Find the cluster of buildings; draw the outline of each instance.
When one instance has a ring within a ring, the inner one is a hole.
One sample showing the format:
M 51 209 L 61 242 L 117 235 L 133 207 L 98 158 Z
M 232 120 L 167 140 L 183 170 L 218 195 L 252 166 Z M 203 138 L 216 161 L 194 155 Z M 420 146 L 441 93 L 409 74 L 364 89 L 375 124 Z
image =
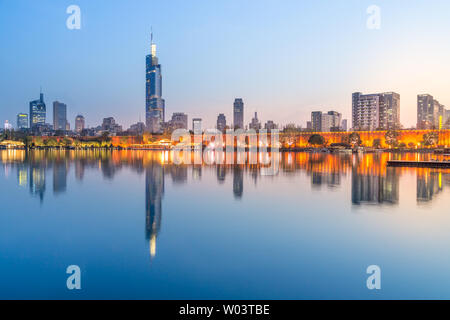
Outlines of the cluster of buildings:
M 101 135 L 107 132 L 111 135 L 140 135 L 146 132 L 157 134 L 169 133 L 177 129 L 190 129 L 194 132 L 202 132 L 202 118 L 192 118 L 192 128 L 189 128 L 187 114 L 179 112 L 173 113 L 172 118 L 166 122 L 165 109 L 165 101 L 162 97 L 162 71 L 156 52 L 156 46 L 153 42 L 153 33 L 151 39 L 150 54 L 146 56 L 146 82 L 145 123 L 140 121 L 132 125 L 125 131 L 112 117 L 104 118 L 102 124 L 94 128 L 86 128 L 85 119 L 82 115 L 76 116 L 74 130 L 71 130 L 69 121 L 67 119 L 67 105 L 58 101 L 53 102 L 53 124 L 46 123 L 47 110 L 42 90 L 39 99 L 29 102 L 29 113 L 18 113 L 17 118 L 17 130 L 26 130 L 35 135 L 69 134 L 93 136 Z M 293 124 L 286 125 L 283 129 L 314 132 L 332 132 L 352 130 L 357 131 L 367 131 L 401 129 L 400 116 L 400 94 L 393 92 L 366 94 L 355 92 L 352 96 L 352 127 L 350 128 L 347 119 L 342 119 L 342 114 L 336 111 L 312 111 L 311 118 L 304 129 Z M 417 129 L 450 129 L 450 112 L 432 96 L 428 94 L 419 94 L 417 98 Z M 232 124 L 228 122 L 224 112 L 218 115 L 215 128 L 223 132 L 227 129 L 252 129 L 257 131 L 261 129 L 271 130 L 279 128 L 272 120 L 267 121 L 263 126 L 256 112 L 248 124 L 244 124 L 244 102 L 242 98 L 236 98 L 233 104 Z M 13 129 L 12 124 L 6 121 L 4 125 L 5 130 Z
M 58 101 L 53 101 L 53 124 L 48 123 L 46 122 L 47 110 L 44 99 L 44 95 L 41 91 L 39 99 L 31 101 L 29 104 L 29 113 L 19 113 L 17 116 L 17 121 L 16 128 L 19 130 L 26 130 L 37 135 L 41 134 L 42 135 L 57 132 L 67 133 L 71 131 L 69 122 L 67 119 L 67 105 Z M 80 133 L 85 129 L 85 120 L 82 115 L 78 115 L 75 119 L 75 132 Z M 6 121 L 5 126 L 5 130 L 12 129 L 12 125 Z
M 398 130 L 404 128 L 400 122 L 400 94 L 392 92 L 365 94 L 358 92 L 352 93 L 352 131 Z M 450 129 L 450 110 L 446 110 L 445 106 L 441 104 L 429 94 L 419 94 L 417 97 L 417 122 L 416 129 Z M 347 131 L 348 124 L 346 119 L 342 119 L 341 114 L 335 111 L 329 111 L 327 114 L 320 111 L 315 111 L 311 113 L 311 121 L 307 122 L 307 131 L 322 132 Z

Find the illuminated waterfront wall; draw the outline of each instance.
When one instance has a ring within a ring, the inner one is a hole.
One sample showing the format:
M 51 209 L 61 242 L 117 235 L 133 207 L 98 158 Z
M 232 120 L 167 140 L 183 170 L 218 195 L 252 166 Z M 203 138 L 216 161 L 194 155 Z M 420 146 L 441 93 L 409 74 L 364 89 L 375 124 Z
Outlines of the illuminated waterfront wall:
M 351 134 L 351 132 L 319 132 L 315 133 L 309 132 L 301 132 L 303 133 L 288 134 L 280 133 L 280 141 L 283 145 L 287 145 L 288 143 L 292 143 L 291 146 L 300 147 L 308 147 L 308 140 L 312 134 L 318 134 L 323 136 L 328 145 L 332 143 L 340 143 L 344 141 L 347 136 Z M 405 143 L 407 147 L 411 143 L 419 147 L 423 140 L 424 133 L 436 132 L 439 137 L 438 146 L 450 147 L 450 130 L 398 130 L 399 135 L 398 139 L 399 143 Z M 371 147 L 375 139 L 380 139 L 381 145 L 384 149 L 390 147 L 386 144 L 385 137 L 387 131 L 357 131 L 362 141 L 362 146 Z

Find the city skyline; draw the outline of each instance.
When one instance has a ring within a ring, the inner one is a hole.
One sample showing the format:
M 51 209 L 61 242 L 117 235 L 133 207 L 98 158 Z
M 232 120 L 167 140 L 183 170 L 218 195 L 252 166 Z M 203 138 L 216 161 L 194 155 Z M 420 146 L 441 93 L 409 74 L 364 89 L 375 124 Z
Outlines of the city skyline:
M 237 2 L 213 4 L 195 2 L 184 6 L 193 15 L 188 19 L 178 15 L 185 26 L 171 26 L 164 22 L 169 12 L 169 5 L 156 3 L 154 13 L 148 13 L 146 2 L 139 2 L 131 9 L 136 18 L 132 21 L 118 18 L 124 4 L 110 4 L 106 14 L 101 16 L 102 5 L 80 1 L 84 22 L 81 31 L 71 31 L 65 28 L 64 4 L 28 4 L 26 11 L 19 3 L 2 3 L 2 12 L 8 11 L 9 16 L 1 18 L 6 50 L 0 54 L 3 61 L 11 61 L 13 52 L 21 62 L 5 65 L 1 86 L 5 92 L 0 118 L 13 123 L 18 113 L 27 111 L 27 101 L 32 100 L 38 87 L 42 84 L 48 101 L 63 101 L 69 108 L 68 119 L 73 120 L 78 113 L 86 116 L 87 126 L 96 126 L 105 116 L 115 116 L 125 128 L 144 117 L 143 53 L 147 52 L 150 24 L 155 29 L 164 66 L 166 110 L 168 114 L 183 111 L 192 118 L 201 116 L 205 127 L 213 127 L 218 114 L 225 112 L 228 119 L 232 116 L 229 106 L 235 97 L 243 97 L 246 104 L 245 119 L 251 119 L 256 110 L 261 116 L 262 123 L 269 119 L 281 124 L 293 121 L 304 126 L 313 110 L 331 109 L 342 113 L 344 119 L 350 119 L 349 92 L 379 92 L 394 91 L 402 95 L 402 110 L 401 121 L 406 128 L 416 124 L 416 96 L 425 92 L 438 98 L 442 104 L 449 105 L 450 100 L 444 76 L 448 68 L 445 63 L 450 50 L 444 40 L 444 26 L 448 23 L 444 17 L 448 4 L 439 0 L 432 6 L 418 2 L 406 10 L 402 5 L 381 1 L 379 5 L 383 10 L 381 30 L 368 30 L 365 26 L 367 3 L 350 1 L 340 5 L 330 3 L 302 4 L 286 1 L 282 7 L 271 2 L 243 5 L 237 16 L 222 13 L 237 7 Z M 278 66 L 274 75 L 278 81 L 267 84 L 264 80 L 264 61 L 278 59 Z M 194 23 L 196 16 L 208 10 L 222 12 L 203 22 Z M 424 39 L 437 50 L 430 52 L 417 45 Z M 114 36 L 106 35 L 98 44 L 93 41 L 109 28 Z M 371 47 L 374 41 L 385 43 L 389 50 Z M 212 23 L 212 30 L 200 31 L 199 26 Z M 41 45 L 42 51 L 31 54 L 29 48 Z M 271 11 L 274 18 L 260 20 Z M 28 69 L 29 78 L 18 77 Z M 262 39 L 271 39 L 268 47 Z M 418 19 L 431 15 L 433 19 Z M 336 42 L 342 43 L 342 47 L 336 48 Z M 226 59 L 236 49 L 232 59 Z M 39 23 L 44 17 L 48 24 Z M 407 35 L 402 32 L 406 27 L 409 31 Z M 13 21 L 23 21 L 20 26 Z M 421 68 L 410 68 L 413 64 Z M 211 40 L 213 32 L 217 37 Z M 49 34 L 43 38 L 37 35 Z

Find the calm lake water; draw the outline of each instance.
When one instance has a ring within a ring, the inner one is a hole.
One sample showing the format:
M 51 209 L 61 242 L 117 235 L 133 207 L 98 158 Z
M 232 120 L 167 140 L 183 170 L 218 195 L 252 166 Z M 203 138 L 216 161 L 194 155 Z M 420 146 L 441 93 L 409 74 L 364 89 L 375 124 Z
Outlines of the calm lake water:
M 169 152 L 145 151 L 5 151 L 0 151 L 0 204 L 0 299 L 43 299 L 276 299 L 333 299 L 450 298 L 450 171 L 442 170 L 385 167 L 388 159 L 425 159 L 435 156 L 414 154 L 394 155 L 387 154 L 343 155 L 298 153 L 281 153 L 279 173 L 273 176 L 262 175 L 260 165 L 175 165 Z M 68 291 L 66 267 L 77 264 L 81 269 L 81 291 Z M 381 269 L 381 290 L 368 291 L 366 267 L 377 264 Z

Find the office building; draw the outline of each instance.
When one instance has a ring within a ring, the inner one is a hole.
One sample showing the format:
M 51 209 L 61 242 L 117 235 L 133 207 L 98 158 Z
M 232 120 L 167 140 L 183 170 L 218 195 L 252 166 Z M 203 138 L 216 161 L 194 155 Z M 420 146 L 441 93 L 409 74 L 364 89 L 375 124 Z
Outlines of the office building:
M 226 127 L 226 118 L 224 114 L 219 114 L 217 120 L 216 128 L 220 131 L 220 132 L 225 133 Z
M 54 102 L 53 103 L 53 128 L 55 131 L 58 130 L 66 131 L 67 129 L 67 108 L 66 104 L 56 101 Z
M 202 119 L 200 118 L 193 118 L 192 123 L 192 129 L 194 133 L 199 133 L 199 134 L 203 132 L 202 129 Z
M 234 129 L 244 129 L 244 104 L 242 99 L 238 98 L 236 98 L 234 102 L 233 109 L 233 123 Z
M 353 130 L 397 129 L 401 128 L 400 119 L 400 95 L 394 92 L 379 93 L 371 94 L 364 94 L 357 92 L 352 94 L 352 114 Z
M 271 120 L 268 120 L 265 124 L 264 128 L 268 131 L 274 130 L 278 128 L 277 124 L 273 123 L 275 122 Z
M 107 132 L 113 135 L 117 133 L 122 132 L 122 126 L 116 124 L 115 119 L 112 117 L 107 117 L 109 118 L 104 118 L 103 121 L 101 128 L 101 129 L 103 132 Z
M 347 119 L 343 119 L 341 123 L 341 130 L 346 132 L 347 130 L 348 132 L 348 121 Z
M 77 133 L 81 133 L 85 128 L 85 118 L 81 115 L 77 115 L 77 117 L 75 119 L 75 130 Z
M 11 122 L 10 124 L 8 120 L 5 120 L 4 126 L 4 130 L 12 130 L 13 128 Z
M 21 130 L 29 128 L 28 127 L 28 114 L 23 113 L 19 113 L 17 116 L 17 129 Z
M 261 125 L 260 121 L 259 121 L 257 116 L 257 112 L 254 113 L 254 118 L 252 118 L 251 123 L 249 125 L 249 129 L 253 129 L 253 130 L 257 131 L 261 129 Z
M 158 62 L 158 59 L 156 53 L 156 44 L 153 43 L 153 33 L 151 36 L 151 54 L 146 56 L 146 125 L 148 130 L 152 133 L 162 133 L 165 120 L 165 102 L 162 98 L 162 81 L 161 66 Z
M 417 96 L 417 129 L 437 129 L 439 125 L 439 113 L 440 105 L 438 101 L 434 99 L 432 95 L 426 94 L 421 94 Z
M 167 125 L 170 129 L 172 131 L 178 129 L 188 129 L 188 116 L 184 113 L 173 113 L 172 118 L 168 123 Z
M 341 113 L 334 111 L 329 111 L 327 114 L 331 117 L 330 122 L 330 130 L 328 131 L 337 131 L 341 130 L 341 125 L 342 117 Z
M 311 120 L 312 130 L 315 132 L 321 132 L 322 130 L 322 112 L 320 111 L 315 111 L 311 113 Z
M 42 92 L 40 94 L 40 98 L 37 100 L 31 101 L 29 105 L 30 107 L 29 117 L 30 125 L 30 129 L 34 131 L 38 131 L 40 126 L 45 126 L 46 116 L 46 106 L 44 100 L 44 96 Z

